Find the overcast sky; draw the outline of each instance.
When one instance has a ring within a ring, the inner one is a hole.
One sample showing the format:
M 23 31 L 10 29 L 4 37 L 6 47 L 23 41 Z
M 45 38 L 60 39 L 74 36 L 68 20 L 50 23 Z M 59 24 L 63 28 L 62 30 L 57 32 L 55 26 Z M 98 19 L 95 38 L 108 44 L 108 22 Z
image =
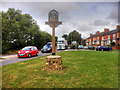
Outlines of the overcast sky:
M 82 38 L 86 38 L 89 37 L 89 34 L 92 33 L 94 34 L 96 31 L 104 31 L 104 28 L 108 28 L 111 30 L 116 28 L 116 25 L 118 25 L 118 3 L 116 2 L 33 2 L 9 2 L 6 0 L 6 2 L 2 2 L 2 11 L 7 11 L 9 7 L 10 8 L 13 8 L 22 10 L 22 13 L 28 13 L 36 20 L 38 25 L 40 26 L 40 30 L 42 30 L 47 32 L 51 34 L 52 34 L 52 29 L 47 25 L 45 25 L 45 22 L 48 21 L 48 12 L 53 9 L 57 10 L 59 13 L 59 21 L 62 21 L 62 25 L 59 25 L 56 29 L 56 37 L 57 35 L 60 39 L 63 34 L 69 34 L 72 30 L 76 30 L 80 33 L 82 34 Z

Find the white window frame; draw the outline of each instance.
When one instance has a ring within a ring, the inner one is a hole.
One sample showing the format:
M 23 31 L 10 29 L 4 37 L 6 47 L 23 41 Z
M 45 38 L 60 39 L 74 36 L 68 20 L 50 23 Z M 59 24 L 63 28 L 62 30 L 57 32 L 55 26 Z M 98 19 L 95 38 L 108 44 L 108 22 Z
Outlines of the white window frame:
M 117 38 L 119 38 L 119 33 L 117 33 Z
M 102 40 L 104 40 L 104 37 L 102 37 Z
M 113 34 L 113 38 L 115 38 L 115 34 Z
M 110 39 L 110 35 L 108 35 L 108 39 Z
M 110 40 L 107 40 L 107 45 L 110 45 Z
M 103 45 L 103 41 L 101 41 L 101 45 Z
M 112 39 L 112 42 L 116 42 L 115 38 L 113 41 Z
M 99 37 L 97 37 L 97 40 L 99 40 Z

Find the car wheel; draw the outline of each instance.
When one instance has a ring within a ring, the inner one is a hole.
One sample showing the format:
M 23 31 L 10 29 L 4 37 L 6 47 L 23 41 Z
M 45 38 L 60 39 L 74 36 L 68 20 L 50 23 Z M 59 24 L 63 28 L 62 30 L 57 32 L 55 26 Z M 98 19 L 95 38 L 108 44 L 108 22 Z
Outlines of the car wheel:
M 37 57 L 38 55 L 38 51 L 36 55 Z
M 111 49 L 108 51 L 113 51 Z
M 28 56 L 30 59 L 31 55 L 30 52 Z

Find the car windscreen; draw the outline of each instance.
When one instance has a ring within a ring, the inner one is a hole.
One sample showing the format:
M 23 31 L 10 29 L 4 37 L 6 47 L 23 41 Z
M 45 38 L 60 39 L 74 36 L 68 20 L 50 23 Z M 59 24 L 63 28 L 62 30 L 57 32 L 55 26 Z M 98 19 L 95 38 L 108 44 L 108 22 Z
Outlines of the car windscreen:
M 46 45 L 43 47 L 43 49 L 47 49 L 51 47 L 50 45 Z
M 61 44 L 65 43 L 63 42 L 65 41 L 59 41 L 56 43 Z
M 47 45 L 52 45 L 52 42 L 48 42 Z
M 26 47 L 21 50 L 30 50 L 32 48 L 28 47 Z

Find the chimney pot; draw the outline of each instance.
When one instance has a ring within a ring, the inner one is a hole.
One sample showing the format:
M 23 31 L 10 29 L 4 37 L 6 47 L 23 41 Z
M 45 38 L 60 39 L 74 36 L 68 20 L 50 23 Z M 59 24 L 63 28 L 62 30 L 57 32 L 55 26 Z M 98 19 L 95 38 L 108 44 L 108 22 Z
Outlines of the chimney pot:
M 92 34 L 89 35 L 92 36 Z
M 118 25 L 117 24 L 116 29 L 120 29 L 120 25 Z
M 109 31 L 110 30 L 106 28 L 105 30 L 104 28 L 104 31 L 105 33 Z
M 97 31 L 96 34 L 100 33 L 100 31 Z

